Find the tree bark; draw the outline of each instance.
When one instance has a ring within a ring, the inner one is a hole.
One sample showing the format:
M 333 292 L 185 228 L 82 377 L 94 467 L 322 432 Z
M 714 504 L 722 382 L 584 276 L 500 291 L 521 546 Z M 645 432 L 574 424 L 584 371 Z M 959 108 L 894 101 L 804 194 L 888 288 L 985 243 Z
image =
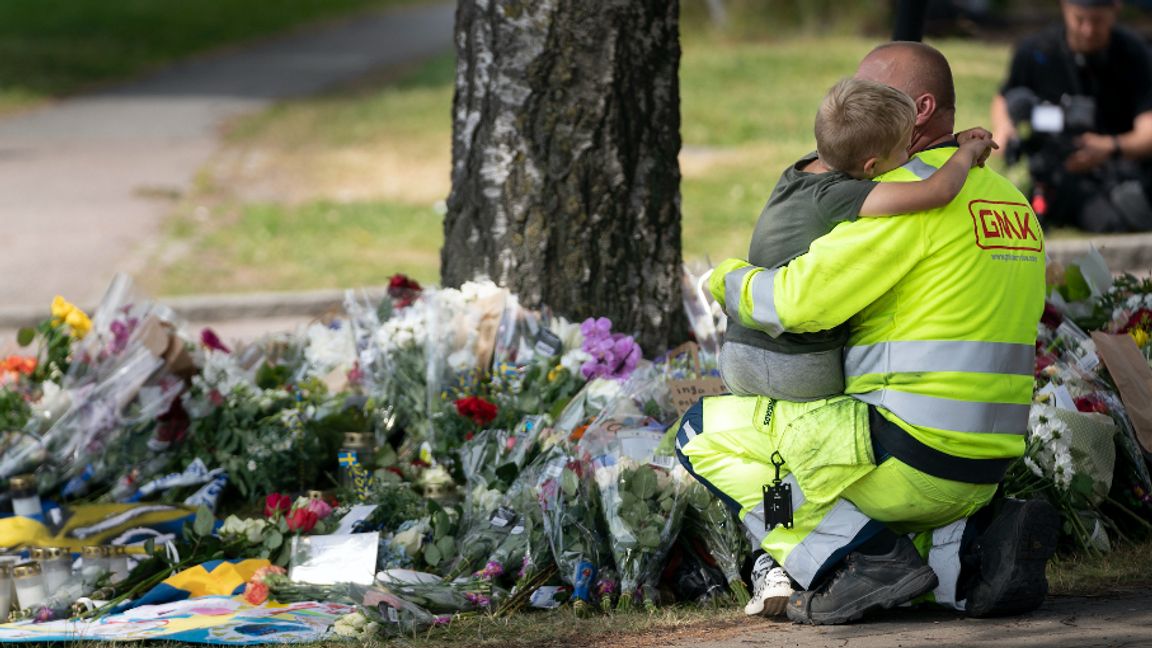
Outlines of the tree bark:
M 681 303 L 681 244 L 678 152 L 680 148 L 678 0 L 459 0 L 456 18 L 457 73 L 453 110 L 452 190 L 448 199 L 441 264 L 442 280 L 449 287 L 483 275 L 513 290 L 527 307 L 547 306 L 573 320 L 605 315 L 614 321 L 614 330 L 634 334 L 647 353 L 662 351 L 686 331 Z

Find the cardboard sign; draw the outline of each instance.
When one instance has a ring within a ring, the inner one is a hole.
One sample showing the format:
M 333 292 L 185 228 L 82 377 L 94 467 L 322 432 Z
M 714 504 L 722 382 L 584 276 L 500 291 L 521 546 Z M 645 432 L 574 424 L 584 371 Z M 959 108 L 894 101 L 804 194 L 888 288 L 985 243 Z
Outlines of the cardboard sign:
M 1152 370 L 1132 337 L 1126 334 L 1113 335 L 1096 331 L 1091 334 L 1097 348 L 1097 352 L 1107 368 L 1119 392 L 1141 446 L 1146 453 L 1152 453 Z
M 681 415 L 701 398 L 705 396 L 712 396 L 722 394 L 728 391 L 722 380 L 718 377 L 709 377 L 681 380 L 673 380 L 669 381 L 670 396 L 673 404 Z

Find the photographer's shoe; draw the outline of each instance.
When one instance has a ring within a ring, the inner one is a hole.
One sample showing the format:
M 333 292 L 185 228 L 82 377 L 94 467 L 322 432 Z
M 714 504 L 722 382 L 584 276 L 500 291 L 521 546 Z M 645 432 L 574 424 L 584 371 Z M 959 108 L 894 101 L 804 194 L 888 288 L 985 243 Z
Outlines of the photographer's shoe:
M 973 617 L 983 617 L 1019 614 L 1034 610 L 1042 604 L 1048 591 L 1045 569 L 1047 560 L 1054 554 L 1060 527 L 1060 516 L 1047 501 L 1006 499 L 988 527 L 976 540 L 972 550 L 979 569 L 970 582 L 966 596 L 966 613 Z
M 783 616 L 790 596 L 793 592 L 791 580 L 767 553 L 763 553 L 757 559 L 752 569 L 753 592 L 751 598 L 744 608 L 745 614 L 751 616 L 759 615 L 764 616 Z
M 868 611 L 880 608 L 889 608 L 906 602 L 935 588 L 938 583 L 937 575 L 921 559 L 910 539 L 900 535 L 890 553 L 879 555 L 869 555 L 853 552 L 846 557 L 844 565 L 817 589 L 793 594 L 787 609 L 787 617 L 794 622 L 818 625 L 845 623 L 859 619 Z

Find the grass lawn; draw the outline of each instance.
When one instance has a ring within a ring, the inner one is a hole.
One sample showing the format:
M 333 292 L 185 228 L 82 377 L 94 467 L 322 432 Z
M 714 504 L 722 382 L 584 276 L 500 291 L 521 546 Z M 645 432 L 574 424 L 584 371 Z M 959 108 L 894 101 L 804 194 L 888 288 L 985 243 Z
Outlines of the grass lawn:
M 63 95 L 102 81 L 122 78 L 192 53 L 276 32 L 299 24 L 360 9 L 400 4 L 414 0 L 197 0 L 186 2 L 159 0 L 5 0 L 0 3 L 0 114 Z
M 437 280 L 443 201 L 449 190 L 451 106 L 454 63 L 446 56 L 313 99 L 289 102 L 234 124 L 225 150 L 204 175 L 201 189 L 182 202 L 170 229 L 171 243 L 161 254 L 149 287 L 162 295 L 217 291 L 288 290 L 379 284 L 397 270 L 427 281 Z M 849 36 L 779 37 L 771 42 L 737 42 L 701 34 L 685 36 L 681 70 L 684 257 L 689 261 L 742 255 L 763 203 L 785 165 L 812 148 L 811 121 L 823 92 L 839 78 L 851 74 L 857 62 L 877 41 Z M 952 60 L 959 96 L 957 128 L 988 123 L 987 106 L 1007 65 L 1007 45 L 951 40 L 934 43 Z

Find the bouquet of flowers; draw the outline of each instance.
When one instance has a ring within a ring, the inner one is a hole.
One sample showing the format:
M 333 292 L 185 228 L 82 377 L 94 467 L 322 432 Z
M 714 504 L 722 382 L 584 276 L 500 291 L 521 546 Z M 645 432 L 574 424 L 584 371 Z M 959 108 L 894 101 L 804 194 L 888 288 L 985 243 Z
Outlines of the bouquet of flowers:
M 558 446 L 545 458 L 537 491 L 542 513 L 544 529 L 561 578 L 572 587 L 574 604 L 581 605 L 594 602 L 594 586 L 598 570 L 610 566 L 611 556 L 607 550 L 607 538 L 603 529 L 597 492 L 590 479 L 589 464 Z
M 592 456 L 591 461 L 611 539 L 611 546 L 620 575 L 620 599 L 617 608 L 628 609 L 642 589 L 646 606 L 655 606 L 655 582 L 665 556 L 679 532 L 686 500 L 687 480 L 682 469 L 672 456 L 657 456 L 656 451 L 664 434 L 664 425 L 645 417 L 601 418 L 589 431 L 583 442 Z
M 434 613 L 450 613 L 480 611 L 491 607 L 506 593 L 501 589 L 493 586 L 490 580 L 479 578 L 446 579 L 434 581 L 429 579 L 401 578 L 393 572 L 383 572 L 377 582 L 376 587 L 391 592 L 404 599 Z
M 742 525 L 733 513 L 729 510 L 701 484 L 692 480 L 687 487 L 685 494 L 686 503 L 685 524 L 692 533 L 702 541 L 726 579 L 730 590 L 739 605 L 744 605 L 751 598 L 740 573 L 740 568 L 750 549 L 747 536 Z

